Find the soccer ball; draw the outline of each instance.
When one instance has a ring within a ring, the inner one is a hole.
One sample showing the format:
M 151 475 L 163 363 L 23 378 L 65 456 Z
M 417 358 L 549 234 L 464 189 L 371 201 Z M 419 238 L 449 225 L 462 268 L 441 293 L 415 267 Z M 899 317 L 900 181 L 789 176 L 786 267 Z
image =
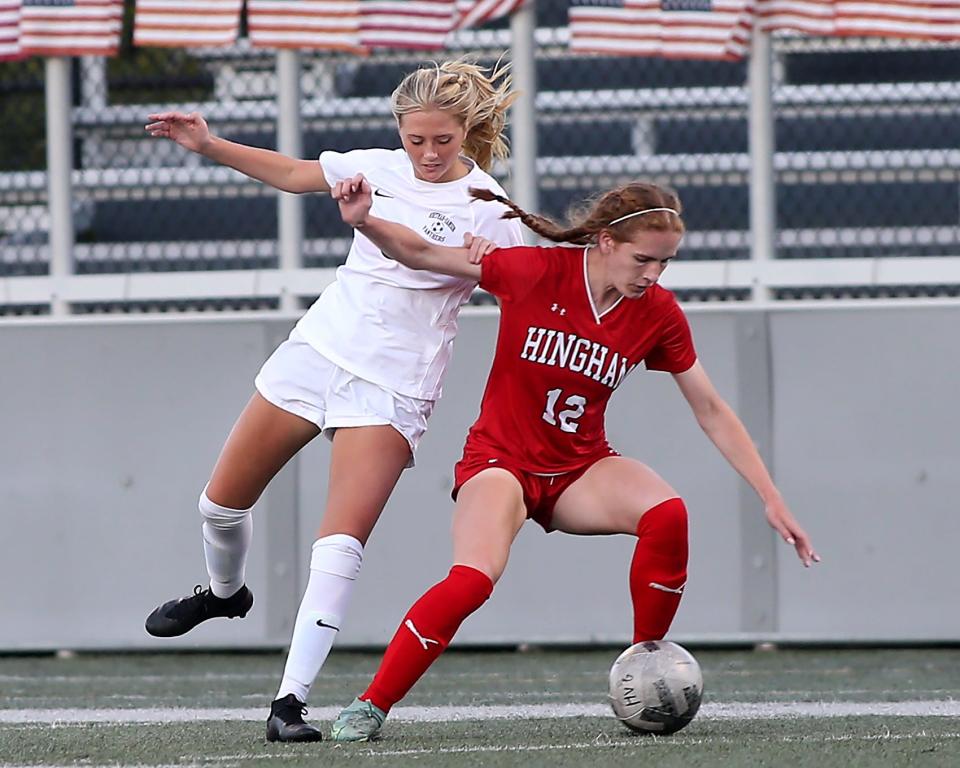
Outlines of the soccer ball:
M 703 686 L 701 669 L 695 658 L 683 647 L 669 641 L 648 641 L 635 644 L 625 650 L 612 665 L 609 677 L 609 699 L 615 716 L 631 729 L 649 734 L 666 735 L 676 732 L 688 724 L 696 714 L 701 702 Z

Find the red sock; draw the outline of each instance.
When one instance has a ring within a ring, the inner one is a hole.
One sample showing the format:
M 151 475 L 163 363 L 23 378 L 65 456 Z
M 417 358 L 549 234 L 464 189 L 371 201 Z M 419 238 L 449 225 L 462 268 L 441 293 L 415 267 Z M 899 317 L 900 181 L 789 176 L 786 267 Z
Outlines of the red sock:
M 372 683 L 360 698 L 370 702 L 386 712 L 407 693 L 445 649 L 463 621 L 490 597 L 494 585 L 486 574 L 467 566 L 455 565 L 444 580 L 430 588 L 409 610 L 386 650 L 382 661 Z
M 686 571 L 688 558 L 687 513 L 683 500 L 674 497 L 651 508 L 642 516 L 637 529 L 638 538 L 630 570 L 630 589 L 634 611 L 634 631 L 633 642 L 662 639 L 668 631 L 679 605 L 687 576 Z

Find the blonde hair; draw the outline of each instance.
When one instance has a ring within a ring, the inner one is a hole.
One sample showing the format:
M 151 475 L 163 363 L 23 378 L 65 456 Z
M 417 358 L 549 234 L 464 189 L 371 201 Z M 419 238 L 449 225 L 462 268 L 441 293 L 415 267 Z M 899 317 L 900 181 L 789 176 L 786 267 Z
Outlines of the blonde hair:
M 512 83 L 509 73 L 509 64 L 485 68 L 464 57 L 418 69 L 406 76 L 391 95 L 391 107 L 398 124 L 404 114 L 436 109 L 451 115 L 465 127 L 466 135 L 463 145 L 463 153 L 474 161 L 485 171 L 489 171 L 495 159 L 507 159 L 509 152 L 508 145 L 503 133 L 507 123 L 506 112 L 520 94 L 510 90 Z
M 474 198 L 487 201 L 499 201 L 510 208 L 501 218 L 517 218 L 526 226 L 538 234 L 555 242 L 568 242 L 576 244 L 590 244 L 595 242 L 598 234 L 605 229 L 618 241 L 625 242 L 641 230 L 684 232 L 680 199 L 675 191 L 646 182 L 633 182 L 604 193 L 570 212 L 571 225 L 562 226 L 545 217 L 529 213 L 507 198 L 485 189 L 471 188 L 470 193 Z M 633 216 L 616 223 L 611 223 L 632 213 L 655 208 L 671 209 L 654 211 L 641 216 Z

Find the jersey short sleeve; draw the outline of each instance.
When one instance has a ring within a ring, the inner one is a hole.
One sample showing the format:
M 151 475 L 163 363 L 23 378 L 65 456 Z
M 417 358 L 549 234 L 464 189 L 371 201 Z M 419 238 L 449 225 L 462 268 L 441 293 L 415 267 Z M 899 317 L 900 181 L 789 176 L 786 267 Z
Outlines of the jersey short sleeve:
M 549 267 L 549 249 L 531 246 L 520 246 L 509 248 L 501 248 L 484 257 L 481 263 L 481 275 L 479 286 L 505 302 L 518 301 L 528 295 L 544 277 Z
M 474 201 L 471 205 L 476 206 L 475 217 L 475 226 L 476 230 L 473 234 L 482 236 L 504 248 L 524 245 L 522 227 L 517 219 L 503 219 L 502 214 L 507 208 L 501 204 L 482 201 Z
M 396 152 L 389 150 L 374 148 L 353 150 L 347 152 L 325 151 L 320 154 L 319 161 L 328 184 L 332 187 L 336 183 L 360 173 L 369 174 L 371 168 L 375 168 L 391 162 Z
M 662 324 L 660 336 L 655 346 L 644 358 L 645 367 L 649 370 L 657 370 L 675 374 L 685 372 L 695 363 L 697 358 L 688 321 L 673 296 L 668 293 L 669 301 Z

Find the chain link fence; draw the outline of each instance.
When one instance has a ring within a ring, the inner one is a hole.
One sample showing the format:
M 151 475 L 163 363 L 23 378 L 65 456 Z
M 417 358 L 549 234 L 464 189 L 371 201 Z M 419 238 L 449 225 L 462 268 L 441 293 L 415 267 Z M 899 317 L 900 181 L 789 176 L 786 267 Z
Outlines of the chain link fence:
M 776 40 L 777 83 L 774 96 L 776 105 L 777 255 L 780 259 L 812 258 L 895 258 L 956 256 L 960 251 L 960 61 L 960 47 L 907 41 L 780 38 Z M 960 286 L 933 281 L 906 285 L 795 286 L 777 291 L 777 298 L 920 296 L 957 296 Z
M 0 172 L 5 180 L 0 188 L 0 276 L 14 275 L 23 276 L 45 274 L 47 265 L 36 257 L 36 247 L 45 242 L 49 219 L 46 206 L 45 189 L 30 189 L 29 179 L 42 183 L 46 159 L 45 111 L 42 60 L 29 60 L 24 62 L 0 64 Z M 21 311 L 33 313 L 42 310 L 42 306 L 26 306 Z
M 170 109 L 200 110 L 219 136 L 263 147 L 277 147 L 276 55 L 241 44 L 227 50 L 124 49 L 116 59 L 74 58 L 73 275 L 96 275 L 277 270 L 279 264 L 276 191 L 143 132 L 148 113 Z M 775 167 L 778 260 L 960 256 L 960 46 L 899 41 L 777 37 L 774 42 Z M 567 1 L 537 2 L 537 169 L 540 212 L 562 218 L 571 204 L 640 176 L 679 190 L 689 230 L 682 261 L 741 263 L 750 257 L 747 63 L 570 55 L 568 48 Z M 0 63 L 0 278 L 48 274 L 43 61 Z M 315 157 L 321 150 L 400 146 L 388 98 L 401 77 L 430 56 L 390 51 L 366 57 L 310 52 L 301 55 L 303 156 Z M 311 195 L 304 198 L 304 267 L 333 268 L 346 257 L 350 236 L 329 196 Z M 72 313 L 255 309 L 276 309 L 276 298 L 218 294 L 214 278 L 208 294 L 173 299 L 73 301 Z M 773 290 L 775 299 L 896 295 L 958 295 L 960 285 L 935 281 L 922 285 L 831 285 L 811 266 L 808 285 L 794 278 Z M 509 49 L 509 21 L 503 20 L 464 37 L 464 48 L 434 55 L 434 59 L 471 50 L 489 64 Z M 743 300 L 751 288 L 705 277 L 703 284 L 676 290 L 683 300 Z M 2 303 L 0 314 L 45 313 L 46 303 Z M 509 168 L 498 171 L 509 191 Z

